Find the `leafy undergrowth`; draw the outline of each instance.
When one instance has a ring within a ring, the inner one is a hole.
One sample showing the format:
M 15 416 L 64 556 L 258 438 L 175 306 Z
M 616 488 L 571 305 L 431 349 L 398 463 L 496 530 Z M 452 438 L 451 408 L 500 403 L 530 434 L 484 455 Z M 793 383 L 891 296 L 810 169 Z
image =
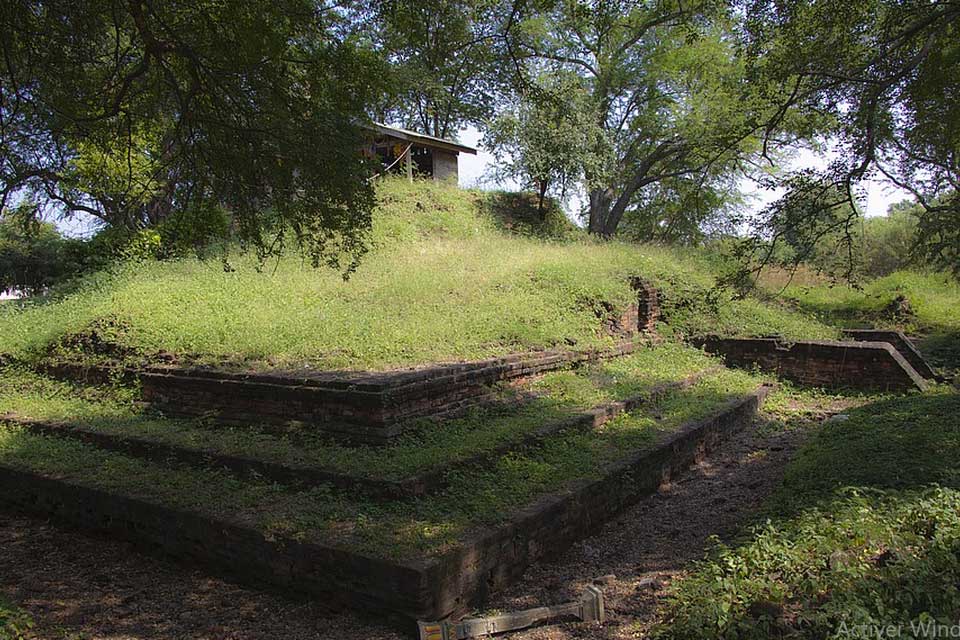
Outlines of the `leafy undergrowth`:
M 84 387 L 50 379 L 22 369 L 0 370 L 0 414 L 11 413 L 23 418 L 66 423 L 117 437 L 131 437 L 181 447 L 281 463 L 293 467 L 310 467 L 373 478 L 400 479 L 517 441 L 542 426 L 605 402 L 629 398 L 719 364 L 717 360 L 695 349 L 670 343 L 639 350 L 631 355 L 568 370 L 554 371 L 503 392 L 503 403 L 473 410 L 464 417 L 444 421 L 441 426 L 429 421 L 415 427 L 393 445 L 381 447 L 351 447 L 302 431 L 284 435 L 249 427 L 230 428 L 206 425 L 201 421 L 167 419 L 145 410 L 137 400 L 136 390 L 118 386 Z M 514 400 L 518 394 L 527 400 L 518 405 Z
M 878 637 L 945 637 L 960 618 L 960 428 L 960 395 L 942 390 L 938 393 L 879 400 L 848 411 L 849 419 L 828 422 L 814 434 L 789 467 L 783 484 L 770 501 L 767 522 L 752 529 L 740 545 L 719 545 L 704 562 L 673 588 L 666 623 L 657 631 L 661 638 Z
M 610 343 L 600 316 L 617 315 L 634 297 L 627 280 L 634 274 L 652 279 L 662 290 L 664 319 L 675 334 L 714 332 L 746 335 L 776 332 L 794 338 L 835 336 L 834 330 L 804 314 L 776 305 L 709 295 L 715 281 L 710 261 L 694 252 L 616 242 L 597 243 L 554 218 L 539 231 L 528 219 L 506 216 L 497 208 L 510 199 L 502 194 L 486 195 L 437 184 L 388 181 L 382 185 L 371 238 L 372 250 L 347 282 L 330 270 L 313 268 L 292 255 L 258 270 L 255 259 L 236 253 L 229 258 L 232 270 L 226 272 L 219 260 L 186 260 L 129 264 L 82 280 L 48 298 L 0 307 L 0 351 L 27 360 L 41 358 L 56 343 L 76 344 L 68 336 L 106 327 L 119 352 L 151 357 L 161 352 L 204 362 L 228 362 L 263 368 L 306 365 L 323 368 L 386 369 L 430 362 L 489 357 L 510 352 L 555 346 L 597 347 Z
M 77 483 L 258 527 L 267 535 L 319 541 L 390 557 L 405 557 L 444 551 L 471 529 L 501 521 L 515 509 L 574 480 L 601 476 L 606 465 L 650 446 L 658 436 L 671 431 L 689 421 L 716 411 L 722 404 L 755 388 L 759 380 L 744 372 L 724 371 L 702 380 L 689 389 L 669 395 L 654 407 L 622 416 L 591 432 L 562 432 L 530 446 L 517 449 L 480 468 L 461 468 L 449 474 L 447 489 L 441 494 L 420 499 L 380 503 L 369 502 L 352 492 L 321 487 L 301 492 L 255 478 L 241 477 L 216 470 L 164 465 L 102 450 L 78 442 L 32 434 L 13 426 L 0 427 L 0 465 L 41 473 Z
M 33 621 L 28 613 L 8 601 L 0 594 L 0 640 L 26 640 L 30 631 L 34 625 Z

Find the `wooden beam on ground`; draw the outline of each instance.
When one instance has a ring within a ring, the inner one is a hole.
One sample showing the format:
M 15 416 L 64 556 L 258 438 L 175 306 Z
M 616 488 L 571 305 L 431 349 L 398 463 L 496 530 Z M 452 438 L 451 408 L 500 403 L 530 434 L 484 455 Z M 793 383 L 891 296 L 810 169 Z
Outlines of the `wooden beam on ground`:
M 469 618 L 456 623 L 447 621 L 435 622 L 419 622 L 420 640 L 463 640 L 527 628 L 535 624 L 545 622 L 563 617 L 575 617 L 584 622 L 604 622 L 605 616 L 602 591 L 593 585 L 587 587 L 580 600 L 553 606 L 542 607 L 482 618 Z

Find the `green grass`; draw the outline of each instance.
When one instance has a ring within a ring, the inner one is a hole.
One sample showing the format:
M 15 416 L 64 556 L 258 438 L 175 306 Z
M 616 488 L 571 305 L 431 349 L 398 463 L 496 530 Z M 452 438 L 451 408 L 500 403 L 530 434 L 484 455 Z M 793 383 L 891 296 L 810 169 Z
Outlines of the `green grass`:
M 203 361 L 226 361 L 259 367 L 308 365 L 323 368 L 384 369 L 431 362 L 488 357 L 521 350 L 573 344 L 580 348 L 609 344 L 597 314 L 623 308 L 633 297 L 626 279 L 636 273 L 652 279 L 663 289 L 665 319 L 676 334 L 713 330 L 742 334 L 779 332 L 794 338 L 833 336 L 834 330 L 796 311 L 751 300 L 737 301 L 725 296 L 711 304 L 704 299 L 714 283 L 710 262 L 693 252 L 616 242 L 598 243 L 568 229 L 538 235 L 495 214 L 488 200 L 500 198 L 429 183 L 384 182 L 371 238 L 372 250 L 348 282 L 330 270 L 314 269 L 291 256 L 258 270 L 254 259 L 237 254 L 230 259 L 234 270 L 226 274 L 219 261 L 188 260 L 131 264 L 90 277 L 49 299 L 0 307 L 0 352 L 36 360 L 63 337 L 95 327 L 135 355 L 164 351 Z
M 849 420 L 828 422 L 813 435 L 788 468 L 783 484 L 768 503 L 766 522 L 751 529 L 740 544 L 718 544 L 709 557 L 674 588 L 659 635 L 666 638 L 868 637 L 850 635 L 850 629 L 877 629 L 897 624 L 903 638 L 930 622 L 956 625 L 960 611 L 960 428 L 960 395 L 942 390 L 938 393 L 880 400 L 849 410 Z
M 905 328 L 910 331 L 960 331 L 960 283 L 945 274 L 908 272 L 904 271 L 864 283 L 860 289 L 840 284 L 814 283 L 791 285 L 785 290 L 785 296 L 794 301 L 802 308 L 818 315 L 825 320 L 842 326 L 857 327 L 867 325 Z M 898 296 L 903 296 L 908 302 L 911 313 L 899 316 L 891 312 L 891 305 Z
M 689 390 L 666 397 L 653 413 L 637 412 L 619 417 L 593 433 L 567 432 L 555 435 L 534 446 L 512 452 L 483 468 L 462 468 L 451 475 L 445 493 L 423 499 L 371 504 L 348 492 L 321 488 L 298 492 L 252 478 L 242 478 L 218 471 L 163 465 L 97 449 L 78 442 L 35 435 L 14 427 L 0 427 L 0 464 L 54 476 L 74 482 L 256 526 L 268 534 L 328 542 L 390 557 L 437 553 L 455 544 L 461 535 L 477 527 L 499 522 L 515 509 L 574 480 L 601 476 L 605 465 L 648 446 L 661 434 L 715 410 L 722 403 L 757 387 L 757 378 L 742 372 L 726 371 L 704 380 Z
M 248 427 L 235 428 L 207 427 L 201 422 L 165 419 L 149 412 L 137 403 L 137 391 L 120 387 L 82 387 L 54 380 L 20 369 L 8 369 L 0 378 L 0 414 L 11 412 L 23 418 L 69 423 L 89 430 L 120 437 L 134 437 L 159 443 L 281 463 L 296 467 L 310 467 L 373 478 L 400 479 L 516 441 L 551 421 L 567 417 L 601 403 L 628 398 L 717 365 L 718 361 L 695 349 L 670 343 L 640 350 L 628 356 L 568 370 L 551 372 L 503 392 L 505 404 L 484 409 L 475 409 L 463 417 L 438 423 L 428 422 L 386 447 L 348 447 L 320 437 L 304 435 L 294 438 Z M 519 392 L 533 398 L 519 406 L 508 401 Z

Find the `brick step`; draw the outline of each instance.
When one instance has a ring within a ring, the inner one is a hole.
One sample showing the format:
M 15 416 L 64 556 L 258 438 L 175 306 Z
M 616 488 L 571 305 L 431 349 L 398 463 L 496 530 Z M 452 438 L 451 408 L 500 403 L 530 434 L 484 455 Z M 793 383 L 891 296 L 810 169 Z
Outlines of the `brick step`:
M 52 361 L 38 365 L 39 372 L 52 377 L 84 383 L 102 384 L 119 379 L 139 383 L 145 401 L 171 416 L 200 417 L 233 426 L 260 424 L 286 432 L 291 424 L 349 442 L 384 445 L 403 433 L 408 422 L 421 418 L 443 418 L 462 414 L 471 407 L 490 401 L 495 384 L 630 354 L 642 343 L 627 338 L 606 349 L 537 351 L 465 363 L 435 365 L 412 370 L 380 372 L 283 371 L 267 373 L 240 373 L 207 369 L 168 367 L 127 368 L 118 365 Z
M 16 425 L 38 434 L 81 441 L 99 448 L 161 463 L 170 461 L 189 466 L 225 469 L 236 474 L 247 475 L 251 474 L 293 487 L 301 488 L 328 485 L 337 489 L 361 493 L 370 499 L 387 500 L 419 497 L 440 491 L 447 486 L 447 476 L 451 470 L 489 464 L 507 453 L 531 446 L 565 431 L 596 429 L 617 416 L 660 401 L 671 394 L 679 392 L 720 371 L 722 367 L 717 366 L 698 372 L 678 381 L 662 384 L 640 394 L 618 401 L 608 402 L 568 417 L 549 421 L 535 430 L 509 442 L 459 458 L 444 462 L 432 468 L 404 478 L 394 479 L 369 477 L 285 461 L 231 454 L 211 447 L 196 447 L 173 443 L 160 437 L 146 437 L 137 434 L 133 426 L 129 435 L 97 431 L 93 426 L 26 419 L 13 414 L 0 415 L 0 421 Z
M 194 562 L 244 582 L 272 585 L 282 590 L 309 594 L 333 605 L 343 605 L 363 611 L 398 615 L 407 621 L 444 619 L 483 604 L 488 595 L 514 582 L 532 563 L 554 557 L 709 453 L 723 439 L 751 422 L 767 390 L 763 387 L 753 393 L 724 401 L 718 399 L 712 409 L 659 435 L 641 450 L 626 451 L 600 468 L 596 476 L 570 479 L 552 493 L 537 494 L 521 506 L 509 508 L 494 525 L 480 522 L 461 531 L 453 545 L 401 557 L 359 550 L 343 539 L 336 526 L 313 524 L 305 532 L 274 526 L 292 515 L 314 516 L 310 509 L 324 509 L 329 497 L 305 492 L 288 501 L 265 483 L 235 480 L 207 486 L 207 474 L 164 469 L 138 459 L 103 453 L 76 443 L 58 448 L 53 437 L 41 437 L 43 443 L 9 439 L 0 469 L 0 503 L 129 540 L 147 550 L 158 551 Z

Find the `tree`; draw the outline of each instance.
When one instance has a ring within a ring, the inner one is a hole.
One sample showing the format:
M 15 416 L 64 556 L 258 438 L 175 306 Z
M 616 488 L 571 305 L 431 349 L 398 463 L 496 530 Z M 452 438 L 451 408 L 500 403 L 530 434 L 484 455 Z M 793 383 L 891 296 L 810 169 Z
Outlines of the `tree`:
M 442 138 L 454 137 L 463 124 L 480 122 L 492 114 L 502 76 L 498 48 L 502 42 L 500 11 L 504 10 L 504 3 L 493 0 L 390 0 L 385 2 L 373 2 L 369 27 L 370 36 L 391 64 L 396 83 L 391 97 L 393 104 L 383 105 L 380 114 L 383 120 L 397 121 L 400 125 Z
M 831 123 L 823 132 L 837 142 L 838 156 L 829 168 L 799 184 L 790 185 L 783 200 L 754 222 L 753 249 L 745 252 L 761 269 L 773 255 L 770 220 L 797 196 L 796 188 L 805 189 L 815 182 L 837 196 L 824 207 L 810 207 L 794 215 L 798 233 L 803 226 L 809 234 L 808 246 L 830 229 L 808 222 L 814 218 L 828 216 L 838 198 L 844 201 L 851 222 L 859 215 L 853 206 L 859 183 L 874 176 L 884 177 L 912 193 L 923 211 L 919 216 L 917 245 L 930 261 L 960 274 L 960 197 L 960 99 L 960 4 L 954 1 L 908 2 L 897 0 L 861 0 L 839 3 L 825 3 L 812 0 L 755 0 L 745 5 L 748 77 L 753 82 L 778 90 L 780 107 L 766 130 L 775 131 L 780 119 L 800 114 L 818 114 Z
M 908 200 L 890 206 L 886 215 L 863 219 L 861 232 L 862 238 L 862 270 L 867 277 L 882 277 L 897 271 L 921 264 L 916 254 L 915 239 L 917 235 L 917 221 L 922 208 Z
M 625 216 L 637 218 L 636 233 L 664 227 L 661 204 L 671 196 L 682 193 L 687 200 L 714 209 L 729 195 L 729 175 L 747 169 L 744 160 L 757 150 L 755 132 L 766 103 L 756 98 L 743 83 L 743 66 L 737 56 L 733 17 L 708 3 L 602 1 L 588 2 L 560 1 L 543 3 L 526 13 L 513 30 L 510 48 L 528 79 L 549 74 L 577 74 L 588 90 L 593 117 L 589 163 L 583 167 L 583 184 L 588 200 L 588 228 L 592 233 L 606 237 L 616 232 Z M 684 228 L 698 227 L 712 212 L 696 208 L 672 213 L 694 219 Z M 692 200 L 692 193 L 709 193 L 709 197 Z
M 538 196 L 537 211 L 541 218 L 545 215 L 544 203 L 547 193 L 564 198 L 568 188 L 582 178 L 585 168 L 589 171 L 589 157 L 595 145 L 591 137 L 595 132 L 596 117 L 583 81 L 577 75 L 549 76 L 520 96 L 487 125 L 483 146 L 491 150 L 495 159 L 494 179 L 517 179 L 523 188 L 535 190 Z
M 53 224 L 18 219 L 14 217 L 1 217 L 0 222 L 0 292 L 20 291 L 29 295 L 39 294 L 51 286 L 76 274 L 79 269 L 80 242 L 66 239 L 61 235 Z
M 349 269 L 364 251 L 363 234 L 369 223 L 374 198 L 362 167 L 360 122 L 368 97 L 377 87 L 380 67 L 373 56 L 345 37 L 338 3 L 286 0 L 253 5 L 205 0 L 165 3 L 148 0 L 107 0 L 97 3 L 50 0 L 11 0 L 0 7 L 0 28 L 3 34 L 0 67 L 0 204 L 5 209 L 27 201 L 36 202 L 35 218 L 86 213 L 111 226 L 134 230 L 155 225 L 178 211 L 190 220 L 190 212 L 220 207 L 229 213 L 234 231 L 263 255 L 278 251 L 290 233 L 315 262 Z

